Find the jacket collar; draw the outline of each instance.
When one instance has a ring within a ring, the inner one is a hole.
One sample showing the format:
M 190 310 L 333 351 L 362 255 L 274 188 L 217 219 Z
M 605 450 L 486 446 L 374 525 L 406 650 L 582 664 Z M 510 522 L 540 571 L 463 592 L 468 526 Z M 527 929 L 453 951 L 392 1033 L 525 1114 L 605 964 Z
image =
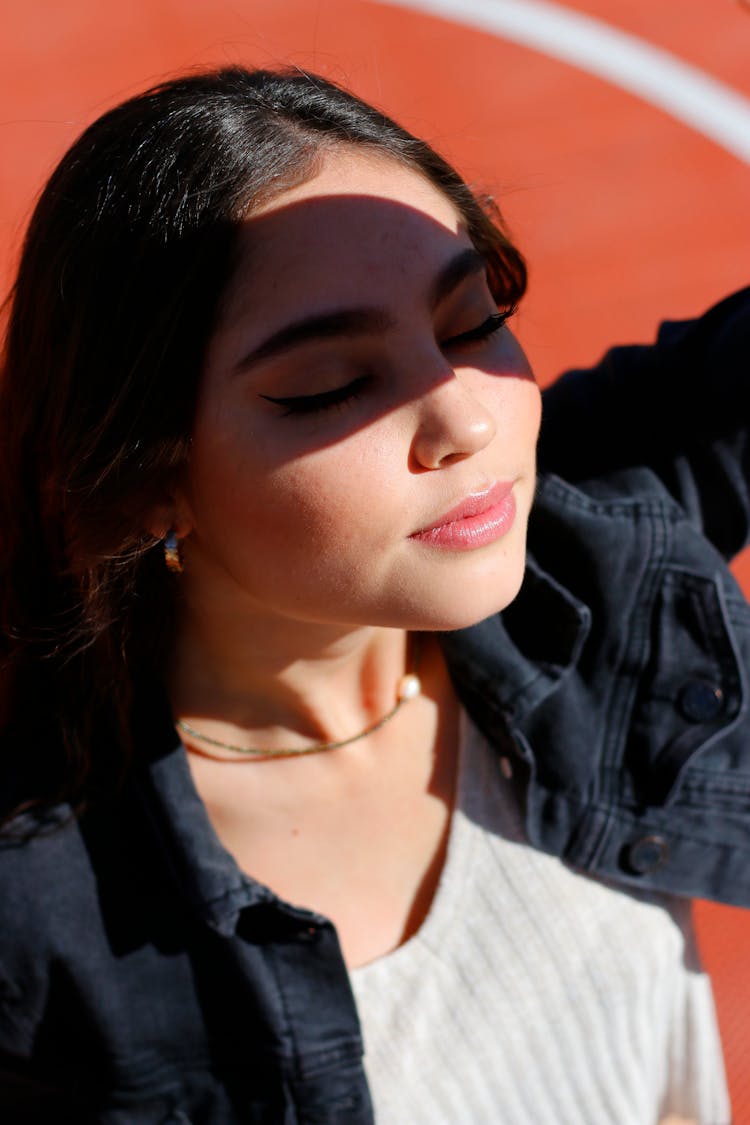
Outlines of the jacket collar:
M 138 789 L 150 828 L 158 838 L 158 852 L 167 868 L 169 879 L 188 903 L 210 926 L 226 936 L 234 933 L 242 909 L 276 900 L 270 889 L 246 876 L 217 837 L 205 807 L 194 785 L 185 750 L 175 729 L 166 693 L 152 685 L 141 694 L 136 717 L 136 730 L 142 732 L 140 741 L 150 752 L 144 768 L 140 773 Z
M 490 706 L 504 715 L 520 719 L 557 687 L 577 661 L 591 625 L 590 609 L 541 568 L 532 557 L 528 557 L 522 588 L 517 597 L 507 609 L 469 628 L 442 634 L 441 644 L 457 689 L 468 689 L 475 699 L 480 694 Z

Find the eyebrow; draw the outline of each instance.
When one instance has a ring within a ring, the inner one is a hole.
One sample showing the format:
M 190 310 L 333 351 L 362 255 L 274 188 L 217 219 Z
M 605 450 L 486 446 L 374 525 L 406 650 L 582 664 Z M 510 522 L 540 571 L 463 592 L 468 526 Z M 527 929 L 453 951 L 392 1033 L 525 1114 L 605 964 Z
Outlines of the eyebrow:
M 381 309 L 370 307 L 359 307 L 312 315 L 292 322 L 273 333 L 265 340 L 243 356 L 236 366 L 238 373 L 258 362 L 307 343 L 325 339 L 379 334 L 395 326 L 394 318 Z M 486 272 L 486 261 L 474 247 L 461 251 L 440 270 L 430 286 L 428 294 L 429 305 L 433 310 L 464 280 L 471 275 Z
M 350 337 L 380 333 L 393 326 L 392 318 L 380 310 L 373 308 L 353 308 L 344 310 L 305 317 L 281 328 L 244 356 L 237 365 L 237 371 L 244 370 L 259 361 L 286 351 L 305 343 L 331 338 Z
M 473 247 L 469 247 L 462 251 L 449 261 L 440 271 L 432 283 L 429 293 L 429 302 L 432 309 L 436 307 L 463 281 L 468 277 L 480 273 L 485 274 L 487 269 L 487 262 L 480 252 Z

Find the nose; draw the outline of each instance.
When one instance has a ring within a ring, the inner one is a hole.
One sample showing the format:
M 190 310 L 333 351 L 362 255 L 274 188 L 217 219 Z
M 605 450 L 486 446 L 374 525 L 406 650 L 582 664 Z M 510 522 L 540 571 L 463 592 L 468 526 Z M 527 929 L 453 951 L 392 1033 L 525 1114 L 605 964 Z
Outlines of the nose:
M 438 469 L 468 458 L 486 447 L 493 439 L 497 431 L 496 423 L 492 414 L 481 402 L 468 384 L 450 368 L 446 367 L 442 378 L 421 396 L 416 405 L 418 412 L 417 424 L 411 447 L 412 460 L 421 469 Z

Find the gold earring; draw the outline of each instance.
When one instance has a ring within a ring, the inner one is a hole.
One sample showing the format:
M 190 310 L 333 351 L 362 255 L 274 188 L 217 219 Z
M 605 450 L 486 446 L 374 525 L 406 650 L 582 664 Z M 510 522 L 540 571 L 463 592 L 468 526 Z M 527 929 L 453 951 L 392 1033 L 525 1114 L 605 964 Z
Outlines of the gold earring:
M 171 528 L 164 538 L 163 542 L 163 546 L 165 561 L 167 568 L 171 573 L 178 574 L 182 573 L 183 569 L 183 563 L 181 555 L 179 542 L 176 531 Z

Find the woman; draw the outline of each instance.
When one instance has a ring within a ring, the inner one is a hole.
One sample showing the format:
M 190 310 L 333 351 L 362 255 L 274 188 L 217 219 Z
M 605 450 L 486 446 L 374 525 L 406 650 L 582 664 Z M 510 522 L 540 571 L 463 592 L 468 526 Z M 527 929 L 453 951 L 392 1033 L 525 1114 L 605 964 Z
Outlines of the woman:
M 6 789 L 10 794 L 3 863 L 1 1103 L 21 1121 L 64 1115 L 77 1122 L 372 1122 L 406 1122 L 646 1122 L 674 1112 L 716 1125 L 729 1119 L 710 989 L 695 960 L 687 903 L 643 888 L 625 891 L 527 846 L 564 853 L 553 791 L 572 801 L 595 767 L 577 745 L 588 720 L 619 736 L 624 718 L 613 705 L 627 676 L 610 663 L 636 604 L 598 602 L 604 568 L 619 591 L 642 555 L 632 527 L 672 520 L 676 560 L 705 542 L 654 474 L 640 470 L 578 490 L 553 479 L 538 488 L 540 555 L 552 555 L 552 576 L 530 559 L 522 594 L 541 397 L 507 321 L 525 288 L 524 262 L 494 217 L 430 148 L 360 101 L 315 76 L 230 70 L 171 81 L 116 108 L 84 132 L 51 177 L 31 222 L 13 298 L 2 394 Z M 567 720 L 587 707 L 577 739 Z

